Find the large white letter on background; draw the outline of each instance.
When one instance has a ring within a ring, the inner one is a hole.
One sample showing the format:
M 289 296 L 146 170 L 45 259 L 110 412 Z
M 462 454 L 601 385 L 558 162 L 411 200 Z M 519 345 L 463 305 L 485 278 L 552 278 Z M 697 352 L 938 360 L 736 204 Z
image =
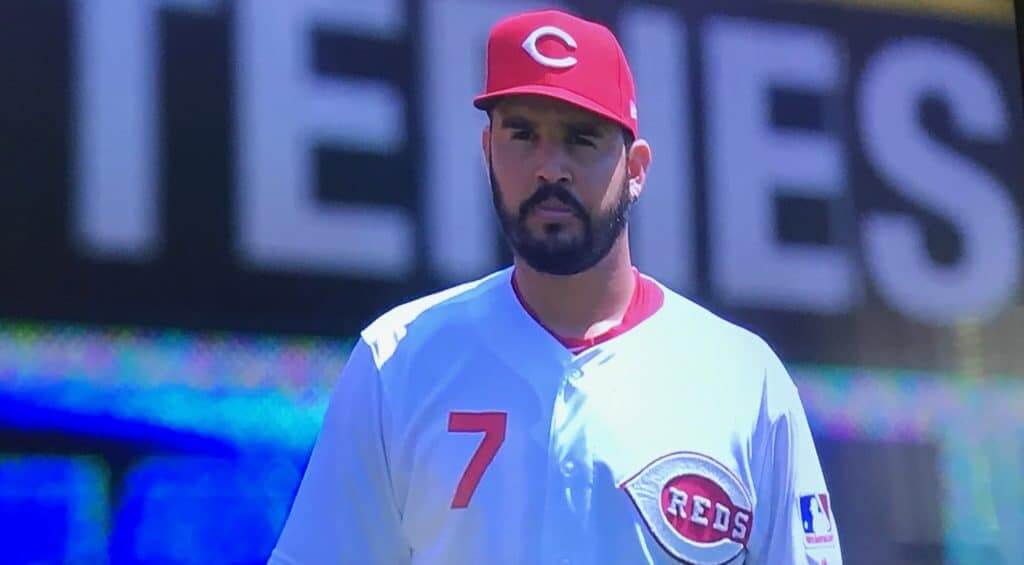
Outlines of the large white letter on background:
M 847 249 L 836 246 L 782 243 L 775 231 L 775 201 L 778 194 L 791 194 L 837 202 L 845 196 L 847 175 L 840 141 L 835 132 L 783 129 L 771 124 L 771 89 L 788 88 L 834 98 L 841 87 L 842 65 L 836 41 L 825 31 L 808 27 L 748 21 L 722 17 L 712 21 L 707 28 L 706 86 L 708 113 L 708 189 L 711 256 L 711 278 L 714 291 L 731 305 L 781 308 L 830 314 L 846 312 L 856 296 L 855 271 Z
M 682 20 L 670 9 L 644 6 L 626 8 L 619 23 L 623 43 L 637 84 L 640 136 L 648 140 L 652 146 L 653 160 L 644 191 L 634 209 L 630 229 L 635 260 L 640 268 L 681 293 L 694 291 L 696 281 L 695 224 L 690 113 L 691 103 L 687 83 L 686 35 Z
M 1005 142 L 1009 133 L 1008 110 L 997 85 L 980 60 L 951 45 L 933 40 L 905 40 L 886 47 L 869 61 L 862 78 L 860 96 L 860 128 L 867 157 L 894 191 L 952 224 L 960 238 L 962 254 L 954 265 L 941 265 L 930 259 L 922 228 L 906 215 L 879 211 L 867 217 L 862 227 L 867 267 L 881 296 L 897 311 L 921 321 L 938 324 L 952 324 L 959 320 L 991 316 L 1013 298 L 1019 277 L 1022 227 L 1007 187 L 979 165 L 932 139 L 919 119 L 920 106 L 927 95 L 940 98 L 947 107 L 955 130 L 968 139 L 993 143 Z
M 282 270 L 313 271 L 396 279 L 409 275 L 415 265 L 414 219 L 398 206 L 323 203 L 315 200 L 314 149 L 319 143 L 381 153 L 396 153 L 405 143 L 404 101 L 397 88 L 379 80 L 318 76 L 312 68 L 313 24 L 345 32 L 378 37 L 398 36 L 404 29 L 403 3 L 397 0 L 366 2 L 329 2 L 321 0 L 289 0 L 285 2 L 246 0 L 238 3 L 238 87 L 239 239 L 243 258 L 257 267 Z

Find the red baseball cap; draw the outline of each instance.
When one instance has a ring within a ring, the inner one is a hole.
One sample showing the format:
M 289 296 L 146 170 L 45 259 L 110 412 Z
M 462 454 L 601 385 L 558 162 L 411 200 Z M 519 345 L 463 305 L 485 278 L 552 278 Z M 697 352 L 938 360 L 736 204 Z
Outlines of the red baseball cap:
M 634 80 L 624 53 L 613 33 L 605 26 L 560 11 L 549 10 L 519 14 L 499 21 L 491 30 L 487 45 L 485 91 L 474 99 L 474 107 L 488 110 L 499 98 L 510 95 L 533 94 L 559 99 L 603 116 L 620 124 L 637 137 L 638 127 Z

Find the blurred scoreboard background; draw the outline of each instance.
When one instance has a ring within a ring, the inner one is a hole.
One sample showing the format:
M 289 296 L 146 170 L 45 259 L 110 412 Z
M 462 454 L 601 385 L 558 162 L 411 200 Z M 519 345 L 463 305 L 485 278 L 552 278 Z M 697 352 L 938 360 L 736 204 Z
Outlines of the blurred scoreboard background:
M 493 214 L 478 142 L 484 118 L 470 103 L 483 78 L 483 48 L 490 25 L 506 13 L 555 4 L 609 24 L 619 34 L 637 75 L 641 134 L 655 150 L 649 183 L 630 228 L 639 267 L 721 315 L 762 334 L 794 374 L 816 436 L 849 564 L 1024 563 L 1024 245 L 1024 106 L 1010 0 L 889 1 L 611 0 L 547 3 L 501 0 L 37 0 L 0 2 L 0 542 L 4 563 L 257 563 L 265 560 L 283 523 L 335 381 L 360 328 L 400 302 L 491 271 L 509 262 Z

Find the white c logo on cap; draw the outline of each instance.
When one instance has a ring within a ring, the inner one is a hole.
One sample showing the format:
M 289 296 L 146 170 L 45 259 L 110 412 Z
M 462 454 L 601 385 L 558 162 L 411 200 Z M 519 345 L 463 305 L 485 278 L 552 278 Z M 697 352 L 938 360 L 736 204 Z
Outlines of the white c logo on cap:
M 536 61 L 542 65 L 554 68 L 568 68 L 574 66 L 578 62 L 576 58 L 571 56 L 560 58 L 553 58 L 546 56 L 539 51 L 537 47 L 537 43 L 540 38 L 547 36 L 552 36 L 562 40 L 567 46 L 573 49 L 577 47 L 576 41 L 567 32 L 555 26 L 542 26 L 531 32 L 522 45 L 523 49 Z

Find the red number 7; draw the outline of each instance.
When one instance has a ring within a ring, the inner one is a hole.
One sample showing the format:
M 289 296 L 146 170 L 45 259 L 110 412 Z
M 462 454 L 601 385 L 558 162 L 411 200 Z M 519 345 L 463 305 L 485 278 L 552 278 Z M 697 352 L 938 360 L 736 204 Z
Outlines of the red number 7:
M 507 413 L 501 412 L 486 412 L 482 413 L 462 412 L 450 412 L 448 426 L 448 432 L 483 432 L 484 436 L 479 446 L 467 466 L 462 477 L 459 482 L 451 504 L 451 508 L 466 508 L 483 474 L 495 456 L 505 437 L 507 420 Z

